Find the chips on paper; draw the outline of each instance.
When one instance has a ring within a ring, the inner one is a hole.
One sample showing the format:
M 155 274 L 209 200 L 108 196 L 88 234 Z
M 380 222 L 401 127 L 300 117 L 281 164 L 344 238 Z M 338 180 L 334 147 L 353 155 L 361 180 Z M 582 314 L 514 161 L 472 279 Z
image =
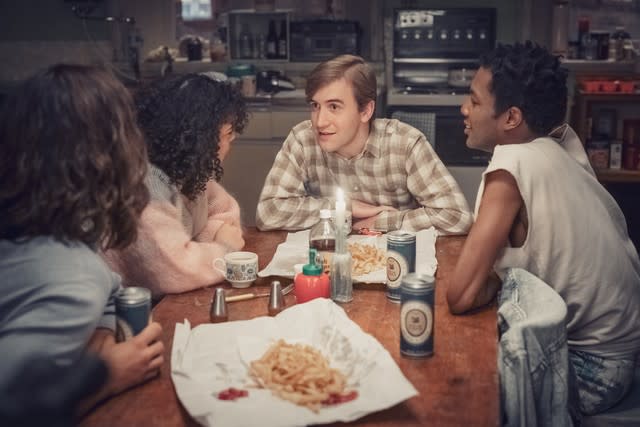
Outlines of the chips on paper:
M 250 363 L 249 375 L 262 387 L 268 389 L 281 398 L 296 404 L 306 407 L 315 412 L 319 410 L 323 402 L 329 399 L 332 395 L 341 394 L 345 391 L 346 379 L 342 373 L 330 367 L 326 358 L 317 350 L 307 345 L 301 344 L 290 344 L 280 339 L 269 348 L 261 358 Z
M 386 267 L 386 255 L 384 251 L 375 246 L 371 245 L 356 243 L 349 243 L 348 246 L 352 256 L 352 276 L 360 276 L 382 269 Z

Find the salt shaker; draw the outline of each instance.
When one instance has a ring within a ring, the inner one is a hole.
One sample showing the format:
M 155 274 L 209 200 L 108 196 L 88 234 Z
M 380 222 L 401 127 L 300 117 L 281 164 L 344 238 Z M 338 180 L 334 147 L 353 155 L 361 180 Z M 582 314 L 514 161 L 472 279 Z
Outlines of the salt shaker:
M 281 312 L 285 308 L 285 304 L 281 284 L 279 281 L 272 281 L 271 285 L 268 306 L 268 312 L 269 316 L 274 316 Z
M 225 290 L 222 288 L 216 288 L 213 301 L 211 306 L 210 313 L 210 319 L 212 323 L 219 323 L 224 322 L 228 320 L 228 316 L 226 304 Z

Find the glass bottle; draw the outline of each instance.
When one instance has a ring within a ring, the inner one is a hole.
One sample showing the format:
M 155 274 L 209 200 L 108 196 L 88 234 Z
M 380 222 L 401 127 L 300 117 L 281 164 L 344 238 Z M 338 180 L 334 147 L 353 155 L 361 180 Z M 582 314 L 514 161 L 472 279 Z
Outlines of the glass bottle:
M 288 55 L 287 40 L 287 31 L 286 20 L 282 20 L 280 28 L 280 33 L 278 37 L 277 54 L 279 59 L 286 59 Z
M 317 250 L 318 256 L 321 260 L 324 272 L 328 272 L 330 267 L 331 257 L 335 249 L 336 230 L 333 222 L 331 218 L 331 211 L 327 209 L 320 209 L 320 220 L 311 228 L 309 238 L 309 247 Z
M 266 57 L 266 39 L 265 34 L 261 33 L 256 36 L 255 55 L 256 59 L 265 59 Z
M 253 58 L 253 37 L 250 31 L 247 23 L 243 23 L 241 31 L 239 35 L 239 57 L 245 59 L 249 59 Z
M 277 49 L 278 43 L 278 37 L 276 31 L 276 25 L 274 20 L 270 20 L 269 25 L 269 30 L 267 35 L 266 44 L 266 55 L 267 59 L 277 59 L 278 53 Z

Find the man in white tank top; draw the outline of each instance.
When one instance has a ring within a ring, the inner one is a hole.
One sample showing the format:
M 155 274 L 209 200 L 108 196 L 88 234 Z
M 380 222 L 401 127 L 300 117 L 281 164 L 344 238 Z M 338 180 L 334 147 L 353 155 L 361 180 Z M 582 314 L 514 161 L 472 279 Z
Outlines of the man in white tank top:
M 526 44 L 501 45 L 481 58 L 480 67 L 471 85 L 471 91 L 461 108 L 468 147 L 494 153 L 480 185 L 475 210 L 475 222 L 470 231 L 447 291 L 447 299 L 452 313 L 462 313 L 492 301 L 501 283 L 493 273 L 501 277 L 509 267 L 521 267 L 541 278 L 561 295 L 568 307 L 567 333 L 571 365 L 579 394 L 579 409 L 586 414 L 601 412 L 621 400 L 630 388 L 635 358 L 640 349 L 640 263 L 637 252 L 628 235 L 625 219 L 616 202 L 597 180 L 578 137 L 570 127 L 563 125 L 567 101 L 566 70 L 560 67 L 559 59 L 537 45 Z

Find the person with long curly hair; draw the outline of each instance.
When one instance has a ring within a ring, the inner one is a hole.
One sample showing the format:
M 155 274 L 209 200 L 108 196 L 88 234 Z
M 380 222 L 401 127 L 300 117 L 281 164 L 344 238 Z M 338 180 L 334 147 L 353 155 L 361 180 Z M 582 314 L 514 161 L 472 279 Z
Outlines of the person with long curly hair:
M 48 360 L 53 369 L 68 370 L 90 353 L 96 354 L 108 365 L 109 377 L 105 384 L 80 404 L 85 409 L 100 400 L 155 376 L 163 361 L 163 348 L 160 324 L 152 323 L 131 340 L 115 343 L 115 298 L 121 287 L 120 277 L 111 271 L 97 251 L 113 248 L 124 248 L 136 239 L 138 219 L 149 198 L 144 182 L 147 160 L 143 137 L 135 121 L 135 113 L 130 95 L 124 86 L 104 70 L 80 65 L 56 65 L 29 78 L 9 96 L 0 115 L 0 209 L 0 274 L 3 278 L 0 288 L 0 391 L 20 394 L 19 390 L 9 391 L 10 384 L 20 384 L 14 377 L 29 360 Z
M 213 260 L 244 246 L 238 202 L 218 183 L 223 173 L 222 163 L 236 134 L 243 131 L 248 119 L 245 103 L 238 90 L 227 83 L 218 81 L 201 74 L 190 74 L 161 80 L 140 91 L 136 99 L 138 122 L 144 134 L 148 149 L 150 165 L 146 183 L 151 195 L 151 201 L 142 214 L 137 241 L 126 249 L 108 251 L 105 256 L 112 268 L 122 275 L 126 284 L 148 287 L 155 299 L 167 293 L 178 293 L 218 283 L 224 280 L 223 275 L 213 267 Z

